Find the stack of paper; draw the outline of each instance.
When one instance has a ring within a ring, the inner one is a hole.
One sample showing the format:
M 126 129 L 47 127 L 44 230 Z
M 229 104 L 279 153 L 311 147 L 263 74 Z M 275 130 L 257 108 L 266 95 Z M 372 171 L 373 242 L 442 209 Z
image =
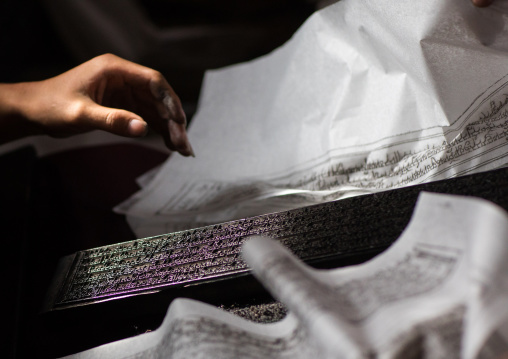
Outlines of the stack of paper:
M 315 270 L 303 264 L 279 244 L 270 239 L 258 237 L 246 242 L 242 253 L 257 277 L 273 295 L 286 305 L 290 314 L 280 322 L 273 324 L 256 324 L 196 301 L 178 299 L 172 303 L 161 327 L 153 332 L 99 347 L 70 357 L 74 359 L 108 358 L 260 358 L 425 358 L 500 358 L 508 353 L 508 227 L 508 215 L 501 209 L 481 199 L 423 193 L 419 199 L 412 220 L 400 238 L 387 251 L 365 264 L 334 270 Z
M 138 193 L 117 208 L 118 212 L 126 213 L 138 236 L 142 237 L 254 215 L 293 208 L 309 204 L 492 169 L 506 164 L 508 113 L 508 6 L 500 1 L 485 9 L 476 8 L 467 0 L 392 1 L 388 0 L 343 1 L 321 10 L 312 15 L 286 44 L 269 55 L 250 62 L 208 72 L 205 78 L 197 114 L 192 121 L 190 135 L 197 157 L 193 159 L 172 156 Z

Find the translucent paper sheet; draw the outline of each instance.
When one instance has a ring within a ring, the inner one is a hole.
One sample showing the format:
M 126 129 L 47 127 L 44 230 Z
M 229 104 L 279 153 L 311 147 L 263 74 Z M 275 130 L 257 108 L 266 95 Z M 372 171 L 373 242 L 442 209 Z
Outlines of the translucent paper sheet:
M 508 93 L 508 7 L 503 0 L 486 9 L 475 8 L 468 0 L 391 1 L 387 0 L 343 0 L 313 14 L 285 45 L 268 55 L 251 62 L 207 72 L 197 113 L 190 129 L 190 138 L 197 156 L 194 160 L 173 156 L 142 190 L 115 209 L 127 215 L 134 230 L 141 237 L 179 230 L 361 194 L 458 176 L 500 167 L 507 163 Z
M 503 210 L 481 199 L 423 193 L 420 197 L 410 223 L 399 239 L 385 252 L 365 264 L 334 270 L 317 270 L 306 266 L 274 240 L 259 237 L 248 240 L 243 249 L 244 257 L 257 277 L 273 295 L 286 305 L 290 314 L 280 322 L 272 324 L 258 324 L 246 321 L 211 306 L 186 299 L 178 299 L 172 303 L 161 327 L 153 332 L 103 346 L 69 357 L 73 359 L 102 358 L 106 359 L 135 358 L 236 358 L 316 358 L 450 358 L 500 358 L 508 353 L 508 278 L 508 216 Z

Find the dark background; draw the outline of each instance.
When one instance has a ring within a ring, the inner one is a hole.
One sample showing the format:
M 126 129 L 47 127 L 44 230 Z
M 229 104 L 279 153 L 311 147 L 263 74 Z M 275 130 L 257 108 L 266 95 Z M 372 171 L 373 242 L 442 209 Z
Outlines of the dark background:
M 184 102 L 196 102 L 204 69 L 216 68 L 254 58 L 267 53 L 284 43 L 316 8 L 316 1 L 303 0 L 140 0 L 134 2 L 143 17 L 147 18 L 158 30 L 178 33 L 167 46 L 173 49 L 159 49 L 157 44 L 127 59 L 155 68 L 163 73 Z M 41 80 L 58 74 L 104 52 L 115 52 L 106 45 L 94 47 L 77 37 L 68 38 L 65 26 L 59 22 L 55 15 L 42 0 L 3 0 L 0 4 L 0 43 L 2 47 L 0 62 L 0 82 L 12 82 Z M 120 8 L 114 11 L 117 15 L 122 13 Z M 167 57 L 168 52 L 176 55 Z M 125 54 L 115 53 L 120 56 Z

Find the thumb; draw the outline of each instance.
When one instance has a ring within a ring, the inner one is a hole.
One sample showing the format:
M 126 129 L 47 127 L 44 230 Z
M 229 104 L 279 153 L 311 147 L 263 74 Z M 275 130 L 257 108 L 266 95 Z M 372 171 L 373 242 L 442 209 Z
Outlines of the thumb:
M 99 129 L 122 136 L 129 137 L 140 137 L 145 135 L 147 131 L 147 123 L 139 116 L 134 113 L 122 109 L 110 108 L 95 104 L 89 107 L 88 119 L 90 127 L 94 129 Z

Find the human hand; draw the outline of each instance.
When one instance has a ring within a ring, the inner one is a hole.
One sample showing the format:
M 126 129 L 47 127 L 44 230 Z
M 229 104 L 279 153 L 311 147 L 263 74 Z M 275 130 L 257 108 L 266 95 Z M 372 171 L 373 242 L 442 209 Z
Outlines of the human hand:
M 492 4 L 493 0 L 472 0 L 473 4 L 478 7 L 486 7 Z
M 15 84 L 11 86 L 10 104 L 20 101 L 19 106 L 10 107 L 24 122 L 24 126 L 31 134 L 42 133 L 55 137 L 65 137 L 98 129 L 104 130 L 118 135 L 130 137 L 141 137 L 147 132 L 147 124 L 162 136 L 167 147 L 180 153 L 185 156 L 194 155 L 185 130 L 186 118 L 178 97 L 165 79 L 159 72 L 109 54 L 105 54 L 92 59 L 58 76 L 43 81 Z

